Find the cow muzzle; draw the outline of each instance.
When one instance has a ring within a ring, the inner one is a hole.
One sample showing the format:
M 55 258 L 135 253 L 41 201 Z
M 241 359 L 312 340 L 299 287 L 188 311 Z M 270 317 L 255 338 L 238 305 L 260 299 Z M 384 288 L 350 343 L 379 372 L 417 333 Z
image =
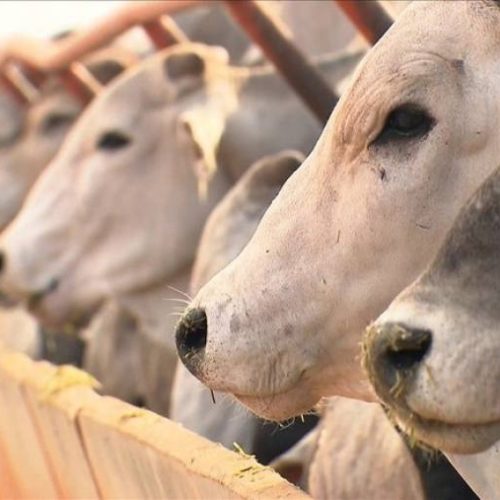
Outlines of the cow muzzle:
M 388 402 L 403 398 L 420 366 L 431 346 L 432 340 L 432 332 L 425 329 L 413 328 L 403 324 L 387 322 L 370 326 L 365 334 L 363 363 L 376 392 L 381 399 Z

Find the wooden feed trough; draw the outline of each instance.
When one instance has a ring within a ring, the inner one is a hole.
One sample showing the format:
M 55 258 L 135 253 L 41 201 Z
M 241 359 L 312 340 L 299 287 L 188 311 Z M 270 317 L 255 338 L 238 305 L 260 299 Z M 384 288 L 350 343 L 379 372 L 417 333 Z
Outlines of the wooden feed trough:
M 267 498 L 305 499 L 310 497 L 246 454 L 232 452 L 185 429 L 172 421 L 113 398 L 100 396 L 95 391 L 96 382 L 89 374 L 70 366 L 55 366 L 46 362 L 34 362 L 24 355 L 0 349 L 0 498 L 152 498 L 198 499 L 218 498 L 262 499 Z

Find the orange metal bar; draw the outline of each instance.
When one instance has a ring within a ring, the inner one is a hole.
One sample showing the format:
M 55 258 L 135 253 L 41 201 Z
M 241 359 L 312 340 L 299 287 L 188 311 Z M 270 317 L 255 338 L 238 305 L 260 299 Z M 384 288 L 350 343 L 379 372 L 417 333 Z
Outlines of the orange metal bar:
M 281 74 L 321 122 L 325 124 L 338 100 L 338 97 L 319 73 L 307 60 L 304 56 L 284 34 L 277 25 L 255 0 L 223 0 L 229 11 L 251 38 L 262 50 L 267 57 L 276 67 Z
M 16 37 L 10 40 L 0 53 L 0 69 L 10 60 L 15 60 L 44 73 L 58 72 L 64 70 L 74 61 L 78 60 L 88 53 L 107 45 L 111 40 L 134 26 L 141 25 L 157 19 L 160 15 L 181 11 L 205 3 L 201 0 L 163 0 L 149 2 L 141 1 L 129 3 L 119 8 L 110 16 L 97 23 L 92 27 L 70 37 L 54 42 L 43 42 L 26 37 Z
M 61 80 L 66 89 L 84 104 L 88 104 L 99 91 L 102 88 L 100 84 L 82 63 L 75 62 L 60 75 Z
M 31 104 L 37 96 L 38 90 L 26 76 L 26 75 L 18 65 L 10 64 L 5 69 L 5 71 L 0 76 L 0 81 L 2 85 L 18 103 L 25 105 Z
M 58 74 L 69 91 L 86 104 L 101 87 L 83 65 L 74 62 L 87 54 L 108 44 L 117 36 L 132 27 L 141 24 L 157 48 L 162 48 L 188 39 L 171 18 L 160 20 L 156 18 L 166 12 L 176 12 L 204 3 L 200 0 L 169 0 L 149 2 L 130 2 L 117 10 L 111 15 L 87 30 L 57 41 L 43 41 L 21 36 L 11 39 L 0 50 L 0 82 L 19 102 L 28 102 L 14 80 L 7 73 L 8 64 L 12 61 L 17 63 L 22 70 L 27 80 L 35 87 L 40 87 L 49 73 Z
M 178 43 L 188 41 L 187 37 L 171 18 L 168 17 L 164 19 L 157 19 L 144 23 L 142 26 L 153 44 L 158 49 L 162 49 Z
M 334 0 L 367 41 L 372 45 L 376 43 L 390 27 L 393 21 L 380 4 L 375 0 Z
M 30 68 L 26 66 L 21 64 L 17 64 L 22 72 L 24 76 L 30 83 L 33 87 L 38 88 L 42 85 L 46 77 L 43 73 L 39 71 L 34 68 Z
M 4 74 L 0 74 L 0 84 L 19 104 L 26 105 L 30 104 L 30 100 L 10 75 Z

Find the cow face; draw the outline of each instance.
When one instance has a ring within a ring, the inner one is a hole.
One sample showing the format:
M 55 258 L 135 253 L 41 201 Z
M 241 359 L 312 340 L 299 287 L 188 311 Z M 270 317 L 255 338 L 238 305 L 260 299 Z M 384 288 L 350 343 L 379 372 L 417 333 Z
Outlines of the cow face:
M 391 408 L 399 423 L 417 439 L 448 452 L 473 453 L 484 450 L 500 439 L 500 406 L 495 382 L 500 378 L 499 358 L 500 354 L 499 330 L 500 268 L 497 261 L 500 250 L 500 173 L 498 170 L 479 190 L 461 212 L 431 267 L 410 287 L 405 290 L 370 328 L 365 339 L 365 364 L 377 393 Z
M 204 182 L 210 174 L 216 142 L 221 132 L 221 115 L 234 105 L 232 89 L 223 74 L 226 67 L 224 56 L 220 50 L 184 46 L 162 53 L 122 76 L 96 99 L 72 130 L 61 150 L 31 191 L 21 212 L 4 233 L 0 243 L 3 253 L 1 288 L 8 296 L 25 302 L 44 323 L 56 326 L 68 321 L 79 322 L 92 313 L 109 294 L 124 294 L 167 278 L 171 271 L 181 269 L 191 261 L 202 224 L 215 202 L 227 187 L 222 175 L 216 175 L 206 198 L 202 200 L 198 197 L 199 184 L 196 176 Z M 211 120 L 208 132 L 199 126 Z
M 500 11 L 493 2 L 414 2 L 363 60 L 349 89 L 345 92 L 311 155 L 286 184 L 268 211 L 250 242 L 237 259 L 200 290 L 177 329 L 179 350 L 186 366 L 212 389 L 232 393 L 255 412 L 269 418 L 282 419 L 310 408 L 320 397 L 334 394 L 368 399 L 373 398 L 357 358 L 361 332 L 430 261 L 461 206 L 497 164 L 500 145 L 498 138 L 498 53 L 500 41 L 495 27 Z

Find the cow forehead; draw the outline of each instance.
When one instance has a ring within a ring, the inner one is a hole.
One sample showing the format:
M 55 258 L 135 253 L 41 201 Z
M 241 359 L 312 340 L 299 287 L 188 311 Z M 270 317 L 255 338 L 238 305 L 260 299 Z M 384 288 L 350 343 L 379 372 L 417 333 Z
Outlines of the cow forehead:
M 71 134 L 81 139 L 75 143 L 84 143 L 86 139 L 109 129 L 128 131 L 136 130 L 142 117 L 153 111 L 160 111 L 171 101 L 172 95 L 168 87 L 168 83 L 163 77 L 162 65 L 164 57 L 160 54 L 119 77 L 100 94 L 84 113 L 77 125 L 78 133 Z
M 449 2 L 445 1 L 423 2 L 417 1 L 407 8 L 389 31 L 367 55 L 360 65 L 350 87 L 335 110 L 330 125 L 335 144 L 342 146 L 349 144 L 354 145 L 351 152 L 354 158 L 361 149 L 374 138 L 386 116 L 395 107 L 407 102 L 418 101 L 424 95 L 432 95 L 434 87 L 446 88 L 450 105 L 454 105 L 453 92 L 460 88 L 465 78 L 480 66 L 480 61 L 492 54 L 497 58 L 498 48 L 496 31 L 485 21 L 484 16 L 470 6 L 470 2 L 463 1 Z M 492 18 L 500 20 L 500 7 L 486 18 L 487 22 Z M 489 5 L 487 1 L 479 0 L 481 4 Z
M 145 111 L 149 108 L 165 105 L 168 100 L 169 96 L 166 86 L 166 81 L 161 78 L 161 60 L 157 58 L 153 60 L 141 65 L 123 76 L 118 78 L 116 82 L 103 91 L 89 109 L 88 115 L 99 121 L 103 116 L 116 114 L 120 115 L 129 114 L 133 114 L 136 110 L 140 109 Z
M 81 130 L 93 130 L 95 124 L 99 124 L 101 129 L 107 121 L 118 126 L 121 122 L 125 128 L 129 124 L 134 124 L 139 117 L 149 112 L 156 112 L 169 105 L 176 99 L 176 93 L 175 84 L 169 80 L 165 66 L 166 60 L 174 55 L 196 53 L 211 67 L 228 67 L 221 59 L 217 49 L 199 44 L 189 43 L 165 49 L 125 72 L 105 88 L 85 113 L 82 121 L 87 124 Z
M 405 10 L 385 36 L 366 57 L 359 74 L 367 78 L 370 74 L 373 78 L 384 73 L 394 73 L 403 69 L 410 60 L 416 61 L 418 53 L 426 60 L 436 60 L 435 70 L 439 71 L 439 64 L 451 64 L 458 70 L 462 69 L 458 61 L 474 60 L 497 50 L 499 39 L 497 25 L 489 21 L 500 21 L 500 7 L 493 9 L 483 9 L 471 4 L 490 5 L 491 1 L 480 0 L 476 2 L 460 1 L 422 1 L 414 2 Z
M 493 49 L 500 41 L 497 24 L 500 17 L 500 6 L 492 0 L 479 0 L 471 2 L 466 0 L 422 1 L 413 2 L 401 15 L 395 25 L 394 29 L 389 32 L 386 42 L 395 43 L 402 47 L 423 47 L 429 51 L 435 52 L 446 58 L 461 58 L 474 54 L 481 54 Z

